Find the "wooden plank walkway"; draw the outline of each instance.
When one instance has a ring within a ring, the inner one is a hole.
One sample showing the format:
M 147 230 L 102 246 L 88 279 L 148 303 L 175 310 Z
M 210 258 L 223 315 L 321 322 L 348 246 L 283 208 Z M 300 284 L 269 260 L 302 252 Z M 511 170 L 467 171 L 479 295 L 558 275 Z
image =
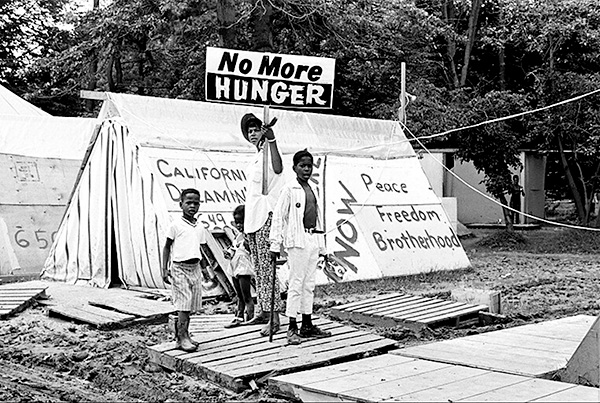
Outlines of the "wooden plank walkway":
M 88 304 L 98 307 L 136 316 L 145 318 L 149 320 L 164 317 L 176 311 L 173 303 L 162 301 L 157 301 L 152 299 L 139 297 L 135 292 L 131 296 L 127 295 L 96 297 L 91 298 L 88 302 Z
M 232 314 L 195 314 L 190 317 L 189 331 L 192 337 L 200 333 L 210 333 L 221 332 L 224 330 L 224 326 L 232 322 L 234 315 Z M 176 314 L 169 316 L 169 328 L 174 329 Z
M 415 329 L 421 328 L 425 326 L 434 327 L 444 325 L 450 325 L 457 326 L 475 323 L 479 320 L 478 313 L 482 311 L 488 311 L 490 307 L 483 305 L 474 305 L 460 302 L 396 293 L 338 306 L 332 308 L 330 313 L 332 317 L 342 320 L 350 320 L 356 323 L 387 327 L 393 327 L 399 325 Z
M 333 333 L 331 337 L 320 339 L 307 339 L 297 346 L 288 346 L 286 336 L 287 318 L 282 318 L 282 330 L 273 337 L 273 343 L 269 342 L 267 337 L 260 337 L 259 332 L 261 326 L 242 326 L 230 329 L 224 329 L 220 332 L 200 333 L 192 328 L 192 335 L 195 340 L 201 343 L 198 352 L 188 353 L 175 349 L 175 343 L 171 342 L 148 347 L 149 359 L 155 363 L 172 370 L 207 379 L 236 391 L 247 388 L 251 380 L 262 382 L 265 377 L 277 374 L 291 372 L 344 360 L 354 359 L 366 353 L 389 350 L 395 347 L 395 341 L 375 335 L 324 319 L 315 319 L 315 324 Z
M 443 402 L 476 401 L 506 402 L 549 401 L 598 402 L 600 389 L 497 372 L 406 357 L 390 354 L 385 354 L 359 360 L 270 378 L 268 384 L 271 392 L 288 398 L 292 397 L 307 402 L 372 402 L 395 401 L 418 402 Z
M 158 301 L 140 297 L 138 293 L 132 292 L 128 294 L 114 294 L 107 291 L 101 295 L 91 296 L 87 303 L 62 303 L 58 305 L 48 307 L 49 316 L 57 317 L 82 322 L 103 330 L 113 329 L 143 323 L 168 320 L 168 315 L 175 312 L 174 306 L 169 302 Z
M 565 367 L 567 363 L 574 353 L 596 319 L 594 316 L 579 315 L 551 321 L 505 329 L 471 336 L 400 349 L 392 353 L 398 355 L 466 366 L 488 370 L 539 378 L 551 378 L 555 372 Z
M 137 316 L 122 313 L 97 307 L 92 305 L 60 305 L 58 306 L 52 306 L 48 307 L 48 316 L 54 317 L 86 323 L 101 330 L 106 330 L 124 327 L 133 323 Z
M 11 316 L 26 309 L 28 307 L 38 298 L 46 298 L 45 287 L 26 287 L 10 284 L 0 286 L 0 319 L 7 319 Z

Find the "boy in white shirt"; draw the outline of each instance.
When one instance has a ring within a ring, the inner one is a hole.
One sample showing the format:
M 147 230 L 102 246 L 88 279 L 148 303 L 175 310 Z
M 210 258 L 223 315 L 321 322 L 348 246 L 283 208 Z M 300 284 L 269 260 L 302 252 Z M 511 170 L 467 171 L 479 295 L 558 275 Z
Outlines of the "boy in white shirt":
M 296 153 L 293 158 L 293 169 L 297 176 L 296 180 L 289 183 L 284 187 L 279 198 L 273 214 L 270 236 L 270 248 L 272 259 L 278 258 L 281 245 L 285 248 L 288 256 L 289 278 L 287 297 L 286 315 L 289 319 L 289 325 L 287 333 L 288 344 L 296 345 L 301 343 L 301 338 L 330 336 L 331 333 L 320 329 L 312 323 L 312 314 L 316 271 L 319 257 L 326 255 L 320 207 L 317 202 L 316 191 L 309 182 L 313 168 L 313 155 L 305 149 Z M 297 324 L 297 317 L 298 313 L 302 314 L 302 325 L 299 331 Z
M 199 311 L 202 305 L 201 292 L 201 267 L 202 257 L 201 248 L 206 246 L 206 231 L 203 226 L 198 224 L 195 216 L 198 211 L 200 202 L 200 195 L 197 189 L 184 189 L 181 193 L 179 204 L 183 213 L 182 217 L 172 221 L 163 251 L 162 273 L 163 281 L 167 284 L 172 284 L 172 296 L 173 302 L 178 312 L 178 317 L 175 331 L 176 335 L 176 348 L 189 352 L 197 350 L 197 343 L 192 340 L 189 334 L 190 313 Z M 169 270 L 169 263 L 172 259 L 171 270 Z

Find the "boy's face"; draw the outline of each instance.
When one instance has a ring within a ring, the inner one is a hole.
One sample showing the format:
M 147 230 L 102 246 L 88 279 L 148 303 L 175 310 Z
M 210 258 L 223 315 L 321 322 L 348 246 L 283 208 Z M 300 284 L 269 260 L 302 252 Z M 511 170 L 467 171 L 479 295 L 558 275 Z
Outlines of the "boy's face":
M 191 193 L 188 193 L 184 195 L 179 204 L 183 212 L 183 215 L 188 218 L 193 218 L 198 211 L 200 203 L 199 195 Z
M 293 169 L 296 174 L 299 181 L 302 182 L 307 182 L 310 178 L 312 174 L 313 166 L 313 161 L 311 157 L 307 156 L 303 156 L 298 163 L 298 164 L 293 166 Z
M 248 138 L 251 143 L 255 146 L 257 146 L 262 137 L 263 134 L 259 127 L 255 125 L 250 125 L 248 128 Z
M 234 214 L 233 216 L 236 229 L 240 231 L 241 232 L 243 232 L 244 218 L 242 214 Z

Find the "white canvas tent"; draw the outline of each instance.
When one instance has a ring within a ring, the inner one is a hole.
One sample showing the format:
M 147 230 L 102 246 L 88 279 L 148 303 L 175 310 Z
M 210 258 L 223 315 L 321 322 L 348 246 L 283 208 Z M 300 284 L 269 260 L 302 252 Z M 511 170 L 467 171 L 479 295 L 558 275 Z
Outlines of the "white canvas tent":
M 31 104 L 10 91 L 1 85 L 0 86 L 0 115 L 27 116 L 44 116 L 49 117 L 50 115 L 39 108 Z
M 107 93 L 100 117 L 103 122 L 88 160 L 84 162 L 82 179 L 77 186 L 45 266 L 43 276 L 72 283 L 86 283 L 105 288 L 117 279 L 125 285 L 164 288 L 160 275 L 161 253 L 170 216 L 180 214 L 178 202 L 180 189 L 194 187 L 200 190 L 202 203 L 199 219 L 210 231 L 218 232 L 231 223 L 231 211 L 245 200 L 245 167 L 253 158 L 253 147 L 242 138 L 239 119 L 249 111 L 262 118 L 262 109 L 240 106 Z M 396 122 L 276 110 L 271 110 L 271 115 L 280 118 L 275 128 L 280 149 L 284 155 L 285 175 L 292 180 L 291 157 L 297 151 L 306 147 L 315 155 L 314 180 L 319 192 L 318 197 L 324 207 L 327 248 L 335 263 L 318 273 L 318 283 L 374 278 L 467 267 L 469 261 L 438 199 L 433 192 L 410 144 Z
M 96 123 L 96 119 L 71 118 L 44 116 L 18 116 L 0 115 L 0 275 L 10 275 L 39 273 L 44 264 L 64 212 L 91 135 Z

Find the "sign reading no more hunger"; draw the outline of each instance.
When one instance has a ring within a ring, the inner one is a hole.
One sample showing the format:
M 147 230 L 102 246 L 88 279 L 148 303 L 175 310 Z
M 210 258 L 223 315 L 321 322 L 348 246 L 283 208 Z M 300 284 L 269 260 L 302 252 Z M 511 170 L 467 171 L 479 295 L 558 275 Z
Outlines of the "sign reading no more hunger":
M 333 85 L 335 66 L 335 59 L 304 56 L 254 52 L 208 47 L 206 63 L 206 100 L 231 103 L 279 106 L 289 108 L 317 109 L 332 108 Z

